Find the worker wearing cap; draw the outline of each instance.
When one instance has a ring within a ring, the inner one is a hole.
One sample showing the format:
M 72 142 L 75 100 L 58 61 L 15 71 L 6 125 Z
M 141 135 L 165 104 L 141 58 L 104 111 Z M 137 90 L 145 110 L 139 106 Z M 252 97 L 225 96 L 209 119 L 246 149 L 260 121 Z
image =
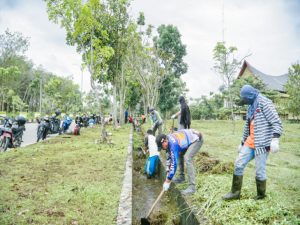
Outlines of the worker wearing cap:
M 166 179 L 164 183 L 163 188 L 166 192 L 169 188 L 171 182 L 176 172 L 177 164 L 179 164 L 180 175 L 179 176 L 175 183 L 180 183 L 185 180 L 184 173 L 184 162 L 186 163 L 188 176 L 188 180 L 189 184 L 188 188 L 183 191 L 182 190 L 182 194 L 187 195 L 195 193 L 196 190 L 195 185 L 195 170 L 192 161 L 194 157 L 199 151 L 202 145 L 203 141 L 202 134 L 198 131 L 191 129 L 183 129 L 168 135 L 162 134 L 158 135 L 156 139 L 157 145 L 159 149 L 161 148 L 167 152 L 169 156 L 167 161 L 170 161 L 169 170 Z

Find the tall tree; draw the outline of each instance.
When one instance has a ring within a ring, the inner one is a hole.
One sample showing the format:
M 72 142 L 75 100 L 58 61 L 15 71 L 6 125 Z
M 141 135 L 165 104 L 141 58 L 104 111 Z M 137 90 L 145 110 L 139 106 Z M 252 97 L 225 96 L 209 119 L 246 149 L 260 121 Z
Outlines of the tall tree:
M 101 82 L 111 82 L 113 86 L 114 104 L 114 117 L 116 122 L 117 108 L 117 97 L 118 77 L 121 72 L 123 56 L 126 49 L 126 42 L 125 40 L 127 29 L 129 19 L 127 9 L 129 5 L 126 0 L 108 0 L 104 1 L 96 0 L 89 0 L 84 3 L 80 0 L 71 1 L 67 0 L 44 0 L 47 2 L 49 18 L 55 22 L 59 22 L 67 30 L 67 39 L 69 44 L 78 46 L 77 47 L 78 52 L 82 53 L 84 62 L 88 66 L 92 79 L 92 87 L 94 87 L 94 80 Z
M 20 75 L 20 72 L 17 67 L 13 66 L 14 67 L 10 67 L 6 68 L 0 67 L 0 102 L 1 104 L 0 111 L 6 110 L 8 111 L 10 110 L 10 106 L 12 103 L 12 99 L 15 95 L 15 91 L 11 88 L 13 87 L 15 82 L 19 79 Z
M 159 88 L 161 84 L 165 71 L 160 62 L 159 56 L 157 50 L 153 47 L 151 25 L 147 28 L 146 32 L 143 32 L 141 26 L 145 23 L 140 21 L 140 33 L 131 32 L 129 44 L 130 43 L 129 49 L 126 55 L 126 61 L 131 68 L 132 73 L 135 80 L 140 84 L 141 88 L 142 98 L 144 109 L 144 113 L 147 114 L 147 106 L 156 106 L 158 101 L 159 93 Z
M 182 93 L 186 91 L 185 87 L 186 87 L 185 83 L 179 78 L 178 78 L 174 75 L 173 74 L 166 76 L 166 77 L 163 81 L 161 86 L 159 90 L 159 98 L 158 105 L 164 117 L 166 117 L 166 113 L 172 109 L 175 105 L 178 105 L 179 96 L 183 94 Z
M 28 38 L 24 37 L 20 32 L 12 32 L 7 29 L 4 33 L 0 35 L 0 64 L 6 64 L 6 61 L 17 55 L 22 55 L 27 51 L 29 44 Z
M 227 104 L 231 111 L 231 118 L 233 121 L 233 133 L 235 130 L 234 115 L 233 96 L 231 92 L 230 87 L 232 84 L 235 78 L 237 69 L 239 68 L 242 62 L 246 57 L 250 56 L 250 54 L 248 54 L 241 59 L 240 60 L 235 57 L 235 53 L 237 52 L 237 48 L 233 46 L 227 47 L 226 48 L 225 42 L 217 42 L 217 43 L 213 50 L 213 58 L 215 61 L 213 69 L 215 70 L 217 74 L 219 74 L 222 79 L 225 89 L 228 93 Z
M 182 43 L 181 39 L 181 35 L 178 30 L 178 28 L 172 25 L 160 25 L 157 30 L 159 36 L 154 38 L 154 42 L 155 46 L 158 51 L 162 63 L 168 72 L 169 74 L 173 74 L 178 77 L 187 72 L 187 64 L 183 61 L 183 57 L 186 55 L 186 46 Z
M 19 106 L 26 106 L 22 99 L 24 90 L 26 85 L 20 85 L 22 84 L 26 84 L 24 78 L 26 79 L 27 72 L 32 68 L 32 65 L 26 62 L 25 58 L 23 55 L 28 48 L 29 44 L 28 38 L 26 38 L 19 32 L 12 32 L 7 29 L 3 34 L 0 34 L 0 110 L 5 110 L 9 111 L 15 109 L 14 105 L 20 102 Z
M 285 87 L 289 96 L 289 100 L 288 107 L 289 112 L 298 119 L 299 119 L 300 113 L 300 64 L 298 63 L 294 63 L 289 69 L 289 76 L 287 84 L 286 83 Z
M 162 82 L 159 89 L 159 100 L 158 104 L 160 109 L 164 114 L 178 104 L 178 99 L 180 95 L 182 95 L 185 90 L 185 84 L 180 78 L 182 74 L 186 73 L 188 68 L 187 64 L 183 60 L 183 58 L 186 54 L 186 46 L 182 43 L 181 39 L 181 35 L 176 26 L 170 25 L 162 25 L 157 28 L 158 36 L 154 38 L 154 43 L 159 55 L 163 67 L 166 71 Z

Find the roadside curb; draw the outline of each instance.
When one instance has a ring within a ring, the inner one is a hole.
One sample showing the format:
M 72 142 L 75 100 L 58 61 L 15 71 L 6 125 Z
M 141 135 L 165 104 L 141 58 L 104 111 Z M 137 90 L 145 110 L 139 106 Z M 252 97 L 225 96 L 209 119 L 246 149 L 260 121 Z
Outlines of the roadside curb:
M 129 137 L 129 142 L 127 154 L 127 159 L 125 167 L 124 177 L 119 204 L 118 212 L 117 217 L 117 225 L 131 225 L 132 223 L 132 165 L 133 159 L 132 155 L 133 143 L 133 134 L 132 128 Z

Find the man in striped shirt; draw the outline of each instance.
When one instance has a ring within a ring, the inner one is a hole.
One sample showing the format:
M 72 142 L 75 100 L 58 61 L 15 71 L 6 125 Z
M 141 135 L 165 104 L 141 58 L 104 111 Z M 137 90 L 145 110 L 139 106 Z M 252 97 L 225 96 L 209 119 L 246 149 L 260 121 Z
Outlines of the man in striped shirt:
M 238 149 L 239 153 L 235 163 L 231 192 L 228 193 L 222 198 L 226 200 L 239 199 L 241 191 L 244 170 L 249 161 L 255 158 L 256 172 L 256 177 L 257 195 L 255 199 L 262 199 L 265 197 L 266 187 L 266 164 L 269 152 L 275 152 L 279 151 L 279 138 L 283 131 L 281 121 L 271 100 L 260 94 L 258 90 L 249 85 L 244 85 L 240 91 L 240 95 L 243 102 L 249 105 L 246 118 L 246 122 L 242 141 Z
M 179 164 L 180 175 L 184 176 L 184 172 L 183 157 L 187 167 L 189 185 L 187 189 L 186 189 L 181 192 L 185 195 L 193 194 L 196 191 L 195 186 L 195 170 L 192 162 L 194 157 L 199 151 L 203 143 L 203 139 L 201 133 L 195 130 L 189 129 L 183 129 L 168 135 L 161 134 L 156 137 L 156 141 L 158 148 L 161 148 L 167 152 L 168 156 L 167 161 L 170 162 L 169 167 L 169 171 L 168 171 L 166 179 L 164 183 L 163 188 L 166 192 L 169 188 L 171 182 L 176 172 L 177 168 L 177 164 Z

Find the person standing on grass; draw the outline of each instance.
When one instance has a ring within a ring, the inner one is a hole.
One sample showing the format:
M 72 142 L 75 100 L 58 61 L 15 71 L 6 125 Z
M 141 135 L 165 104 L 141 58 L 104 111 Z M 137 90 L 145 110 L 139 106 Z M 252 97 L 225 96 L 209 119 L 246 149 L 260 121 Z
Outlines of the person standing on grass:
M 124 113 L 124 118 L 125 116 L 124 120 L 125 118 L 125 124 L 127 124 L 128 120 L 128 114 L 129 116 L 128 109 L 126 109 Z
M 171 119 L 175 119 L 176 117 L 180 116 L 179 123 L 179 129 L 190 129 L 191 121 L 190 111 L 188 106 L 186 102 L 184 97 L 182 96 L 179 97 L 179 102 L 181 106 L 180 111 L 179 111 L 175 114 L 171 116 Z
M 149 152 L 149 156 L 146 162 L 145 169 L 145 173 L 147 174 L 147 178 L 149 178 L 153 177 L 154 174 L 155 176 L 157 164 L 159 159 L 159 154 L 157 145 L 155 140 L 155 136 L 153 136 L 153 131 L 150 129 L 149 129 L 145 138 L 144 148 L 146 152 Z
M 244 131 L 243 138 L 238 149 L 239 154 L 236 160 L 233 176 L 231 191 L 222 197 L 225 200 L 239 199 L 241 191 L 244 170 L 249 161 L 255 158 L 256 172 L 256 179 L 257 195 L 255 199 L 261 199 L 265 198 L 266 188 L 266 162 L 270 151 L 274 153 L 279 151 L 279 138 L 283 131 L 281 121 L 275 108 L 271 100 L 260 94 L 258 90 L 249 85 L 245 85 L 241 88 L 240 95 L 243 102 L 249 105 L 246 117 L 246 121 Z
M 196 190 L 195 185 L 195 170 L 193 164 L 193 159 L 200 149 L 202 145 L 203 141 L 202 134 L 198 131 L 190 129 L 183 129 L 167 135 L 163 134 L 156 136 L 156 142 L 159 149 L 161 148 L 168 153 L 168 157 L 166 161 L 170 164 L 166 179 L 164 183 L 163 188 L 166 192 L 169 188 L 172 180 L 176 172 L 177 168 L 177 162 L 179 165 L 179 170 L 180 172 L 179 179 L 174 179 L 174 183 L 181 183 L 185 180 L 184 173 L 184 161 L 186 164 L 187 168 L 189 185 L 188 188 L 182 191 L 182 194 L 187 195 L 195 193 Z
M 160 115 L 154 108 L 150 108 L 150 117 L 153 124 L 152 131 L 153 129 L 153 133 L 154 137 L 157 129 L 158 129 L 158 133 L 161 134 L 162 132 L 162 128 L 163 120 L 162 120 Z

